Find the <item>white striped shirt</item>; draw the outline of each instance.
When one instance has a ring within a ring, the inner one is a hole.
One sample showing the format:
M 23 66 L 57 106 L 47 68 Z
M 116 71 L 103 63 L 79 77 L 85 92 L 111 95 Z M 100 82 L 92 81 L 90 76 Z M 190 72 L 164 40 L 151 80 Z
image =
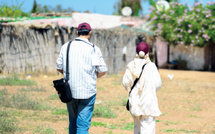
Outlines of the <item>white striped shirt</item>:
M 97 72 L 102 73 L 100 72 L 105 72 L 107 71 L 107 67 L 102 56 L 102 54 L 99 48 L 91 43 L 87 39 L 78 37 L 75 41 L 72 41 L 70 45 L 69 56 L 69 78 L 70 90 L 71 88 L 73 98 L 78 99 L 87 99 L 96 94 L 97 93 L 96 86 L 97 76 Z M 61 48 L 59 56 L 56 63 L 56 68 L 62 70 L 63 70 L 64 78 L 66 77 L 66 61 L 67 47 L 69 42 L 66 42 Z M 98 55 L 100 65 L 94 66 L 92 64 L 92 60 L 95 53 Z M 76 41 L 77 39 L 83 41 Z M 87 42 L 89 43 L 84 43 Z

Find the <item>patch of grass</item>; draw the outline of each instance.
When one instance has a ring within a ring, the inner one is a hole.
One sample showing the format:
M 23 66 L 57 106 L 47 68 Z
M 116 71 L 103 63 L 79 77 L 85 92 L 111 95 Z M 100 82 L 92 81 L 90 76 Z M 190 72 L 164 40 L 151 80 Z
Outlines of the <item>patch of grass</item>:
M 119 85 L 123 84 L 122 83 L 122 82 L 117 81 L 119 82 L 113 82 L 112 84 L 116 86 Z
M 189 117 L 199 118 L 203 118 L 202 117 L 194 115 L 189 115 Z
M 91 124 L 91 126 L 96 126 L 103 127 L 107 127 L 108 125 L 108 124 L 100 122 L 96 122 L 92 121 Z
M 104 90 L 106 88 L 102 87 L 97 87 L 98 90 Z
M 122 105 L 122 106 L 126 106 L 127 104 L 128 97 L 123 97 L 121 101 Z
M 20 89 L 20 91 L 29 92 L 46 92 L 45 88 L 43 87 L 27 87 L 29 88 L 24 88 Z
M 108 128 L 112 129 L 116 129 L 119 127 L 115 124 L 106 123 L 98 122 L 91 122 L 91 126 L 96 126 Z
M 31 98 L 25 94 L 23 93 L 19 93 L 14 95 L 13 95 L 10 97 L 9 97 L 5 95 L 1 97 L 0 105 L 2 105 L 6 107 L 10 107 L 20 109 L 35 110 L 45 110 L 49 108 L 46 106 L 41 105 L 38 101 L 32 100 L 32 98 Z
M 171 129 L 166 129 L 168 130 L 163 129 L 160 131 L 165 132 L 181 132 L 192 133 L 196 132 L 195 133 L 199 131 L 196 130 L 192 130 L 178 129 L 179 130 Z
M 104 134 L 113 134 L 112 130 L 106 130 L 108 131 L 104 131 Z
M 59 97 L 57 93 L 54 94 L 49 96 L 49 99 L 54 100 L 55 100 L 59 99 Z
M 15 133 L 18 129 L 17 123 L 16 123 L 14 119 L 9 119 L 8 111 L 4 110 L 3 110 L 1 111 L 0 112 L 0 133 L 2 134 L 11 133 Z
M 111 106 L 107 105 L 105 106 L 99 105 L 95 105 L 95 106 L 92 117 L 96 117 L 111 118 L 116 118 L 117 116 L 117 114 L 109 108 Z
M 13 74 L 12 76 L 4 78 L 0 78 L 0 85 L 8 85 L 12 86 L 16 85 L 25 86 L 29 86 L 36 85 L 36 82 L 28 80 L 23 79 L 19 79 L 18 75 L 17 74 Z
M 6 88 L 2 89 L 4 90 L 0 90 L 0 97 L 5 96 L 3 95 L 8 95 L 8 92 Z M 1 100 L 1 99 L 0 98 L 0 100 Z
M 132 122 L 130 123 L 125 124 L 122 128 L 122 130 L 133 130 L 134 128 L 134 123 Z
M 197 104 L 189 109 L 192 111 L 202 111 L 201 104 Z
M 59 115 L 67 115 L 68 114 L 68 110 L 66 109 L 60 108 L 62 109 L 54 109 L 52 112 L 52 114 Z
M 34 134 L 38 133 L 41 134 L 52 134 L 56 133 L 56 129 L 55 131 L 54 129 L 49 127 L 50 126 L 43 125 L 39 125 L 31 132 Z
M 122 76 L 115 74 L 111 74 L 108 76 L 115 78 L 120 78 Z
M 179 121 L 166 121 L 156 120 L 156 122 L 163 122 L 165 126 L 166 125 L 172 124 L 175 125 L 183 123 L 189 123 L 191 122 Z
M 187 91 L 185 92 L 189 93 L 193 93 L 197 92 L 189 88 L 185 90 Z

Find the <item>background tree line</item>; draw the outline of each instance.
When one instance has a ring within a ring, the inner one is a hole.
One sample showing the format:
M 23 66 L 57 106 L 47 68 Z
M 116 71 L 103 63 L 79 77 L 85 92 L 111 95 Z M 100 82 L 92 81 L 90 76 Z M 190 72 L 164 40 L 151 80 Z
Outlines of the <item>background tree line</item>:
M 42 5 L 37 3 L 36 0 L 34 0 L 34 2 L 32 6 L 32 10 L 31 11 L 27 13 L 21 10 L 21 8 L 23 4 L 10 6 L 4 5 L 0 5 L 0 17 L 29 17 L 31 13 L 41 13 L 56 12 L 72 12 L 73 10 L 72 8 L 68 7 L 69 8 L 64 8 L 60 5 L 57 5 L 54 7 L 47 5 Z M 142 13 L 141 12 L 139 12 L 143 10 L 142 5 L 141 6 L 143 0 L 122 0 L 118 0 L 118 1 L 114 6 L 114 15 L 122 15 L 121 12 L 122 8 L 126 6 L 131 7 L 132 11 L 132 16 L 138 16 Z M 158 0 L 148 0 L 149 1 L 153 1 L 154 2 Z M 144 1 L 148 1 L 147 0 L 144 0 Z

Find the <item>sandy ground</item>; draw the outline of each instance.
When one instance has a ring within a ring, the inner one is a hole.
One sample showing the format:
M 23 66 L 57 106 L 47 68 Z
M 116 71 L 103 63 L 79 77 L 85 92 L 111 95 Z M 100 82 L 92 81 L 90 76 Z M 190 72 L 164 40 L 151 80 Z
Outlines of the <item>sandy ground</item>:
M 158 101 L 161 112 L 162 111 L 163 115 L 157 118 L 156 127 L 156 134 L 173 133 L 182 134 L 190 133 L 215 134 L 215 96 L 215 72 L 184 71 L 160 69 L 159 71 L 162 79 L 162 86 L 161 90 L 157 92 Z M 47 92 L 25 92 L 33 99 L 39 99 L 43 105 L 49 106 L 48 110 L 39 111 L 14 109 L 16 108 L 1 107 L 0 110 L 6 109 L 6 110 L 10 111 L 21 129 L 15 133 L 31 134 L 40 124 L 50 128 L 53 128 L 57 134 L 64 134 L 68 133 L 68 118 L 66 114 L 60 115 L 53 114 L 54 109 L 66 109 L 66 104 L 61 103 L 59 99 L 50 100 L 50 96 L 56 94 L 55 90 L 52 86 L 52 80 L 61 78 L 61 75 L 43 75 L 35 76 L 33 74 L 30 80 L 36 81 L 38 87 L 43 87 Z M 99 79 L 97 84 L 98 92 L 96 101 L 102 103 L 99 105 L 107 104 L 110 109 L 117 114 L 117 118 L 104 118 L 102 117 L 92 118 L 92 122 L 100 122 L 111 125 L 113 127 L 97 126 L 91 126 L 89 130 L 90 134 L 132 134 L 133 130 L 125 130 L 123 129 L 126 124 L 134 122 L 130 114 L 121 103 L 127 99 L 128 93 L 122 86 L 122 79 L 123 73 L 118 75 L 107 75 Z M 20 93 L 22 88 L 30 88 L 25 86 L 0 86 L 0 90 L 7 88 L 9 95 Z M 168 75 L 171 75 L 174 74 L 173 79 L 168 78 Z

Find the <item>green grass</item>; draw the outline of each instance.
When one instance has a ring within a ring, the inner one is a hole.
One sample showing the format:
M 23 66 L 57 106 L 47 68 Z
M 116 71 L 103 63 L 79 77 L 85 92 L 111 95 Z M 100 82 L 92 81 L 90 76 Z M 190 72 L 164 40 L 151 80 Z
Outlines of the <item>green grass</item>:
M 17 74 L 13 74 L 9 77 L 4 78 L 0 78 L 0 85 L 5 85 L 16 86 L 14 85 L 27 86 L 36 85 L 36 82 L 28 80 L 22 79 L 19 78 Z
M 0 105 L 2 105 L 6 107 L 16 108 L 19 109 L 36 110 L 47 110 L 48 108 L 48 107 L 43 105 L 39 102 L 37 100 L 33 100 L 30 96 L 28 96 L 24 93 L 17 93 L 19 94 L 15 94 L 9 97 L 8 95 L 3 95 L 0 99 Z
M 54 129 L 49 127 L 50 126 L 44 125 L 39 125 L 31 132 L 34 134 L 52 134 L 56 133 L 56 129 L 55 131 Z
M 6 88 L 2 89 L 4 90 L 0 90 L 0 97 L 5 96 L 3 95 L 8 95 L 8 92 Z M 1 99 L 0 98 L 0 100 L 1 100 Z
M 118 85 L 122 85 L 122 82 L 118 82 L 120 81 L 116 82 L 111 83 L 116 86 Z
M 95 105 L 95 106 L 92 117 L 96 117 L 111 118 L 116 118 L 117 116 L 117 114 L 108 107 L 111 107 L 107 104 L 106 106 L 103 106 L 99 104 L 100 105 Z
M 54 94 L 49 96 L 49 99 L 54 100 L 58 100 L 59 98 L 58 94 L 56 93 Z
M 62 109 L 54 109 L 52 112 L 52 114 L 59 115 L 68 115 L 68 113 L 67 109 L 60 108 Z
M 46 92 L 45 88 L 43 87 L 39 87 L 35 86 L 37 87 L 29 87 L 20 89 L 20 91 L 29 92 Z
M 134 123 L 132 122 L 130 123 L 125 124 L 122 128 L 122 130 L 133 130 L 134 128 Z
M 91 124 L 91 126 L 94 126 L 98 127 L 96 126 L 103 127 L 107 127 L 108 125 L 108 124 L 100 122 L 96 122 L 92 121 Z
M 195 104 L 195 106 L 191 107 L 190 110 L 193 111 L 202 111 L 201 104 Z
M 191 133 L 195 133 L 199 131 L 196 130 L 192 130 L 178 129 L 179 130 L 171 129 L 165 129 L 167 130 L 163 129 L 160 131 L 165 132 L 180 132 Z
M 166 121 L 156 120 L 156 122 L 162 122 L 166 125 L 172 124 L 175 125 L 183 123 L 189 123 L 191 122 L 179 121 Z
M 9 111 L 4 110 L 0 110 L 0 133 L 2 134 L 15 133 L 18 129 L 18 127 L 16 121 L 14 119 L 10 119 L 8 112 Z
M 202 117 L 194 115 L 189 115 L 189 117 L 199 118 L 203 118 Z
M 104 90 L 106 88 L 102 87 L 97 87 L 98 90 Z

